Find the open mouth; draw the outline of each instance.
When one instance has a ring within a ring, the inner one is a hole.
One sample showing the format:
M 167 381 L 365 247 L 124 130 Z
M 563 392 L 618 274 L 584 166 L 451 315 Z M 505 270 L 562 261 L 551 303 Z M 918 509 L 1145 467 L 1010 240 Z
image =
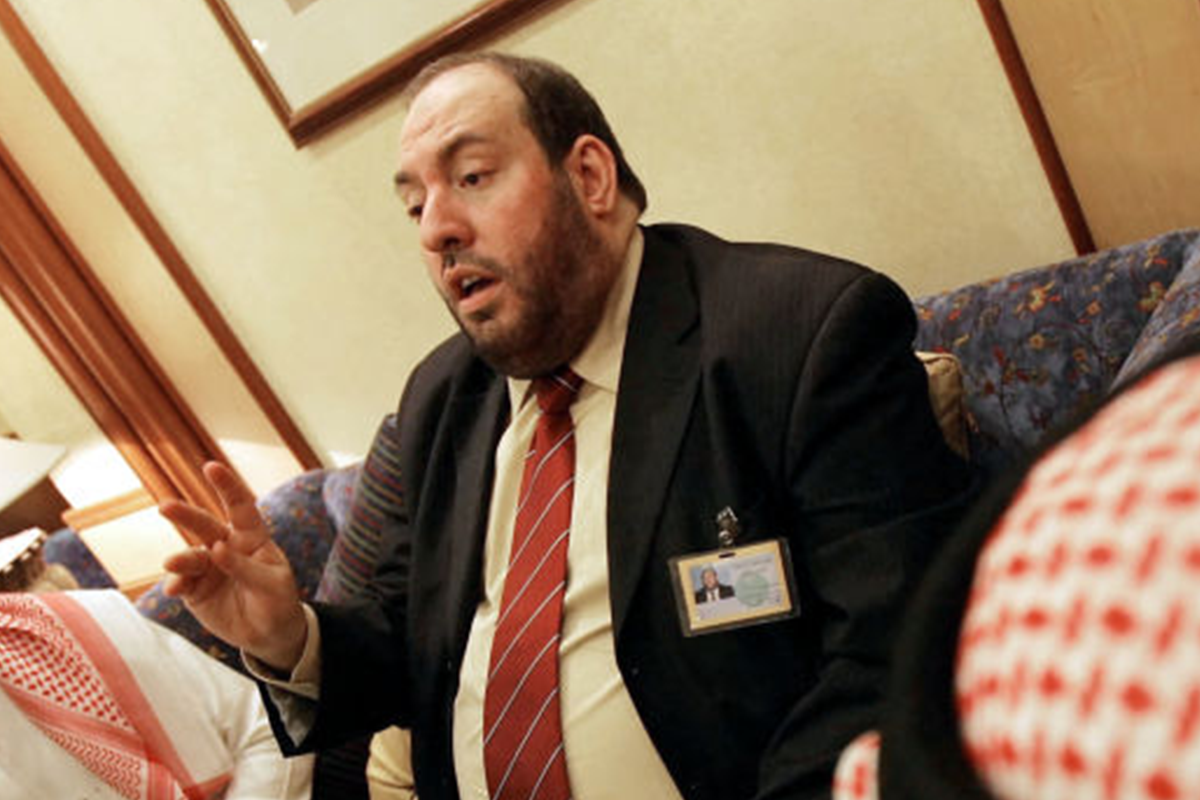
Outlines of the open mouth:
M 452 277 L 450 284 L 460 313 L 467 314 L 473 314 L 481 312 L 488 307 L 493 300 L 494 291 L 500 286 L 500 281 L 483 271 L 478 272 L 471 270 Z
M 469 276 L 459 283 L 459 298 L 464 300 L 469 298 L 477 292 L 482 290 L 493 283 L 491 280 L 482 276 Z

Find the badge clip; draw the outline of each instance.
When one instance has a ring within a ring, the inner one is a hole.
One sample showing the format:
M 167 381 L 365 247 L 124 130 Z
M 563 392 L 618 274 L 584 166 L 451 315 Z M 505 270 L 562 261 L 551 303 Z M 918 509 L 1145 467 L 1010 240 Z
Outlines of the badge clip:
M 727 506 L 716 515 L 716 524 L 718 528 L 718 543 L 721 548 L 734 548 L 740 533 L 740 524 L 735 514 L 731 508 Z

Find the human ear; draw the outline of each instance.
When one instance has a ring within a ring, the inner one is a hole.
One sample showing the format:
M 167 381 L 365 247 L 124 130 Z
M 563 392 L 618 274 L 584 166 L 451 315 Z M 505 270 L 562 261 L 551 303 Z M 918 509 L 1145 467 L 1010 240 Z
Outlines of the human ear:
M 616 161 L 609 147 L 595 135 L 583 134 L 576 140 L 564 163 L 582 203 L 584 208 L 597 216 L 605 216 L 613 210 L 617 202 L 618 190 Z

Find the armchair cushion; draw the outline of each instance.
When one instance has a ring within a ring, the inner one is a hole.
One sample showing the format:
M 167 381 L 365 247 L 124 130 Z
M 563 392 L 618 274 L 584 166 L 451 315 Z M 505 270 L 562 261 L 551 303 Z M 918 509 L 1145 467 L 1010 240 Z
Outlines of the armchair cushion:
M 115 588 L 117 584 L 111 575 L 72 528 L 61 528 L 48 536 L 42 547 L 42 557 L 48 565 L 59 565 L 66 569 L 80 588 Z
M 1010 463 L 1014 454 L 1027 451 L 1051 430 L 1078 416 L 1106 394 L 1147 322 L 1166 294 L 1197 238 L 1196 231 L 1179 231 L 1141 242 L 1021 272 L 915 300 L 919 326 L 916 349 L 954 353 L 962 364 L 970 431 L 971 458 L 986 469 L 995 470 Z
M 1187 340 L 1200 336 L 1200 229 L 1189 231 L 1193 238 L 1183 257 L 1183 266 L 1155 308 L 1133 348 L 1114 381 L 1114 389 L 1127 383 L 1168 352 Z
M 926 369 L 931 403 L 935 417 L 949 446 L 964 458 L 969 457 L 968 435 L 961 367 L 957 358 L 948 353 L 917 352 L 917 356 Z

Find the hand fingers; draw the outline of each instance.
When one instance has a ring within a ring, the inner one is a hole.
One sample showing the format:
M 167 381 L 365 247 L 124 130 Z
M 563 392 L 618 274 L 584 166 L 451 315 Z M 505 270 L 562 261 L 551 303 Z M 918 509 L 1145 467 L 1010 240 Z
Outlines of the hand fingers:
M 242 481 L 239 476 L 225 464 L 218 462 L 207 462 L 203 468 L 205 477 L 217 492 L 225 507 L 230 523 L 237 528 L 255 528 L 260 522 L 254 494 Z
M 217 542 L 228 541 L 242 553 L 252 553 L 271 537 L 257 508 L 254 495 L 230 468 L 217 462 L 208 462 L 203 467 L 204 474 L 221 499 L 228 522 L 205 510 L 180 501 L 168 500 L 159 505 L 160 514 L 193 535 L 206 545 L 211 546 Z
M 168 573 L 163 584 L 163 591 L 168 596 L 181 597 L 190 602 L 202 601 L 216 586 L 225 580 L 225 574 L 214 564 L 209 550 L 204 547 L 196 547 L 169 555 L 162 564 Z
M 177 574 L 171 574 L 166 577 L 163 582 L 163 593 L 169 597 L 181 597 L 186 596 L 194 592 L 198 586 L 198 580 L 195 578 L 182 576 Z
M 210 546 L 214 543 L 228 539 L 230 526 L 207 511 L 176 500 L 167 500 L 159 505 L 159 513 L 168 520 L 192 534 L 204 544 Z
M 251 553 L 271 536 L 258 510 L 254 494 L 233 470 L 220 462 L 207 462 L 202 469 L 207 479 L 217 492 L 221 499 L 234 534 L 230 541 L 242 553 Z
M 198 576 L 203 574 L 212 566 L 208 551 L 203 548 L 191 548 L 169 555 L 162 564 L 167 571 L 182 576 Z
M 168 573 L 163 584 L 163 593 L 170 597 L 182 597 L 193 601 L 201 598 L 206 586 L 223 579 L 224 575 L 213 565 L 209 550 L 203 547 L 194 547 L 168 556 L 163 563 L 164 568 Z
M 273 591 L 279 589 L 281 576 L 280 567 L 287 571 L 286 560 L 252 558 L 225 544 L 217 544 L 212 551 L 212 559 L 216 566 L 235 581 L 248 589 L 262 589 Z

